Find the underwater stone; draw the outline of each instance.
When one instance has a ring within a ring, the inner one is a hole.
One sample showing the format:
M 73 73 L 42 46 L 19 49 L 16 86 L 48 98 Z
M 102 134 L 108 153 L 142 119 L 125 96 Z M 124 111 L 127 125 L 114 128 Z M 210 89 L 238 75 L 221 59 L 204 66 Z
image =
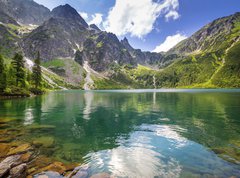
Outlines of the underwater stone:
M 15 167 L 10 170 L 10 177 L 17 178 L 25 178 L 26 176 L 26 172 L 27 166 L 24 162 L 24 164 L 21 164 Z
M 30 144 L 23 144 L 19 146 L 10 150 L 8 153 L 8 155 L 13 155 L 18 154 L 25 153 L 31 150 L 32 150 L 32 148 Z

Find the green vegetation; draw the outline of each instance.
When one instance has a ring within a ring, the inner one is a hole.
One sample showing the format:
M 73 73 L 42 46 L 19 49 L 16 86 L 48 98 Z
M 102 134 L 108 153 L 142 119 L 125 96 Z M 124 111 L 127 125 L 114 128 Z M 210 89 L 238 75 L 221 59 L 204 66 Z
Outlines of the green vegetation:
M 98 42 L 96 46 L 97 48 L 101 48 L 103 46 L 103 42 L 101 41 L 102 42 Z
M 4 59 L 0 54 L 0 95 L 3 96 L 16 96 L 20 97 L 25 96 L 29 96 L 32 94 L 30 93 L 37 94 L 42 94 L 45 88 L 41 88 L 42 80 L 42 76 L 40 64 L 40 58 L 39 53 L 37 59 L 34 61 L 36 62 L 33 68 L 32 72 L 26 68 L 24 64 L 25 62 L 22 55 L 18 53 L 17 52 L 9 64 L 5 64 Z
M 131 88 L 127 86 L 113 80 L 109 79 L 105 79 L 93 78 L 94 82 L 94 88 L 99 90 L 103 89 L 102 90 L 110 89 L 108 90 L 113 89 L 127 89 Z
M 6 88 L 7 84 L 6 77 L 6 72 L 5 68 L 7 67 L 5 67 L 3 58 L 0 54 L 0 92 L 3 92 Z
M 37 56 L 36 60 L 35 58 L 35 63 L 32 69 L 32 80 L 34 87 L 35 88 L 30 91 L 34 91 L 35 94 L 39 94 L 37 93 L 41 94 L 41 86 L 42 76 L 42 72 L 40 64 L 40 54 L 38 51 Z
M 52 59 L 54 60 L 48 61 L 43 63 L 42 65 L 47 68 L 50 67 L 64 67 L 65 64 L 63 60 L 59 59 Z

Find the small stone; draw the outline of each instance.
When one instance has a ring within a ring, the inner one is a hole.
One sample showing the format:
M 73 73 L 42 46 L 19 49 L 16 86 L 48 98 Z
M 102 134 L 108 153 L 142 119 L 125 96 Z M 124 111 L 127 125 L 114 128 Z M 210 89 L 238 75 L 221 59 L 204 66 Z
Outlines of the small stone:
M 29 144 L 23 144 L 19 146 L 10 150 L 8 153 L 8 155 L 13 155 L 18 154 L 25 153 L 31 150 L 32 150 L 31 145 Z
M 24 164 L 19 165 L 15 167 L 10 170 L 10 176 L 14 178 L 25 178 L 26 176 L 26 170 L 27 166 L 24 162 Z

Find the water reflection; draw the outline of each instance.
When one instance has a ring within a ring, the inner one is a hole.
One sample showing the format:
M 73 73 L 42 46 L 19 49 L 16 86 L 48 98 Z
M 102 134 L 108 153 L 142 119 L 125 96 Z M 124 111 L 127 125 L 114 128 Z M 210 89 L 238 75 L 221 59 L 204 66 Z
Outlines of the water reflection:
M 87 120 L 91 119 L 90 118 L 92 103 L 94 99 L 94 94 L 91 92 L 85 92 L 84 94 L 85 106 L 83 112 L 83 118 Z
M 34 118 L 33 113 L 33 109 L 31 108 L 29 108 L 25 110 L 24 124 L 23 122 L 24 125 L 29 125 L 33 124 L 34 120 L 33 121 Z
M 55 126 L 47 132 L 39 130 L 31 130 L 30 134 L 24 134 L 25 140 L 32 140 L 41 136 L 49 136 L 53 137 L 57 147 L 51 155 L 55 159 L 67 162 L 84 162 L 90 165 L 92 173 L 104 172 L 108 172 L 117 177 L 184 177 L 204 175 L 214 175 L 226 177 L 240 174 L 240 169 L 239 165 L 233 164 L 215 154 L 211 149 L 222 147 L 229 149 L 226 155 L 237 160 L 239 158 L 233 154 L 233 146 L 239 150 L 240 146 L 240 124 L 239 120 L 240 110 L 240 93 L 199 93 L 195 92 L 179 93 L 160 93 L 156 91 L 144 93 L 124 92 L 96 92 L 66 91 L 50 93 L 41 97 L 19 100 L 10 100 L 0 101 L 0 113 L 1 117 L 15 117 L 19 120 L 13 126 L 22 129 L 29 129 L 33 125 Z

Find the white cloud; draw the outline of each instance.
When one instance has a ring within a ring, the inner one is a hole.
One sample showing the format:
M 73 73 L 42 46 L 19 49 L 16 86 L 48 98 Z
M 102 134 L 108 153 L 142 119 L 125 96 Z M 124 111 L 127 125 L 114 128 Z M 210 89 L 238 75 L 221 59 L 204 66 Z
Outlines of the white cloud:
M 156 47 L 153 51 L 154 52 L 167 52 L 169 50 L 181 41 L 187 38 L 185 35 L 180 35 L 182 34 L 178 33 L 177 34 L 172 36 L 168 36 L 163 43 Z
M 87 21 L 89 17 L 87 13 L 85 12 L 78 12 L 85 21 Z
M 98 27 L 102 24 L 103 20 L 103 14 L 97 13 L 96 13 L 90 17 L 92 17 L 92 20 L 88 22 L 90 23 L 88 24 L 94 24 L 98 26 Z
M 177 11 L 179 4 L 178 0 L 161 0 L 156 1 L 148 0 L 141 0 L 137 1 L 129 0 L 116 0 L 115 6 L 109 11 L 107 19 L 104 23 L 104 26 L 107 31 L 112 32 L 118 35 L 118 36 L 122 36 L 128 34 L 135 36 L 140 38 L 149 33 L 153 30 L 156 19 L 161 15 L 165 15 L 172 11 L 178 12 Z
M 169 11 L 165 16 L 166 21 L 168 21 L 172 18 L 174 20 L 178 19 L 180 16 L 178 12 L 176 11 Z

